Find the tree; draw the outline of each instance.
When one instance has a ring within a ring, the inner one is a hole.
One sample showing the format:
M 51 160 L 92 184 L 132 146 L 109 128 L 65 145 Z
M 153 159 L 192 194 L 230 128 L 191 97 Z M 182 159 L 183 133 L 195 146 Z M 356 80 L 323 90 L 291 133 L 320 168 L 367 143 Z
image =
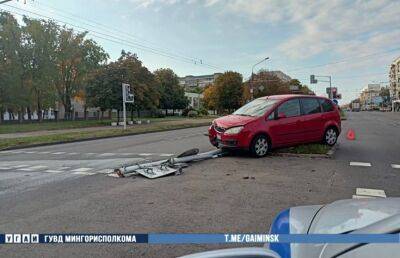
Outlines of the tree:
M 188 100 L 185 96 L 184 88 L 179 85 L 178 76 L 170 69 L 157 69 L 154 73 L 160 94 L 160 107 L 165 110 L 167 116 L 167 109 L 172 109 L 174 113 L 174 109 L 182 109 L 186 108 L 188 104 Z
M 259 73 L 254 75 L 252 80 L 251 82 L 254 92 L 254 97 L 256 98 L 264 96 L 275 95 L 285 94 L 290 93 L 290 91 L 289 84 L 284 82 L 278 77 L 272 73 L 269 72 L 262 69 Z
M 128 52 L 122 51 L 121 56 L 118 60 L 100 68 L 89 78 L 86 92 L 87 104 L 94 107 L 99 107 L 102 112 L 108 109 L 116 109 L 118 113 L 122 108 L 122 83 L 126 83 L 130 84 L 135 96 L 135 101 L 133 105 L 128 104 L 127 109 L 132 111 L 136 110 L 139 117 L 140 115 L 140 111 L 146 109 L 155 110 L 159 103 L 159 94 L 156 88 L 156 83 L 153 75 L 138 59 L 136 55 Z
M 216 110 L 218 109 L 217 100 L 218 97 L 217 96 L 216 87 L 213 85 L 209 85 L 207 86 L 206 86 L 203 92 L 203 104 L 207 109 L 212 110 Z
M 56 87 L 59 98 L 65 109 L 65 119 L 72 119 L 72 100 L 80 91 L 84 91 L 84 87 L 89 74 L 95 70 L 108 59 L 108 54 L 92 40 L 85 40 L 86 32 L 77 34 L 71 29 L 63 28 L 60 29 L 58 41 L 58 47 L 56 53 L 56 63 L 58 70 L 56 80 Z
M 241 74 L 232 71 L 228 71 L 219 76 L 215 81 L 216 92 L 217 108 L 220 110 L 227 110 L 230 112 L 235 109 L 239 108 L 243 103 L 243 92 L 242 83 L 243 79 Z
M 390 91 L 389 87 L 382 87 L 380 91 L 379 96 L 382 97 L 383 104 L 385 105 L 389 105 L 390 103 Z
M 3 11 L 0 15 L 0 69 L 1 69 L 0 73 L 2 76 L 0 85 L 1 89 L 1 92 L 5 94 L 4 97 L 0 97 L 0 112 L 3 113 L 5 108 L 11 113 L 17 111 L 19 120 L 21 123 L 25 108 L 29 103 L 29 91 L 27 87 L 27 77 L 26 68 L 29 63 L 27 60 L 27 51 L 23 43 L 24 42 L 22 30 L 17 21 L 13 16 Z
M 55 82 L 57 72 L 55 60 L 55 55 L 57 47 L 57 38 L 59 29 L 58 25 L 51 21 L 43 21 L 31 19 L 24 17 L 24 23 L 27 25 L 23 28 L 25 36 L 25 43 L 27 50 L 28 66 L 26 67 L 26 71 L 29 75 L 29 87 L 31 95 L 31 99 L 30 104 L 27 108 L 28 112 L 28 120 L 31 116 L 31 108 L 35 108 L 37 111 L 39 121 L 42 121 L 43 117 L 42 109 L 47 109 L 54 106 L 56 102 L 56 93 L 54 87 L 54 80 Z

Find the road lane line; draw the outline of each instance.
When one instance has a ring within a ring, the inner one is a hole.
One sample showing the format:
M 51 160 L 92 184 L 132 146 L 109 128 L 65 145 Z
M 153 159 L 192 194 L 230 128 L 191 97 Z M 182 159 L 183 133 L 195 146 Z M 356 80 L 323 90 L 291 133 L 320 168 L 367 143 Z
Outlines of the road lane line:
M 356 188 L 356 195 L 360 196 L 364 196 L 381 197 L 386 198 L 386 195 L 384 190 L 378 189 L 359 188 Z
M 92 168 L 79 168 L 77 169 L 71 170 L 71 172 L 86 172 L 94 169 Z
M 76 152 L 70 152 L 72 153 L 67 153 L 67 155 L 76 155 L 81 154 Z
M 371 167 L 371 163 L 361 162 L 350 162 L 350 166 L 358 166 L 367 167 Z
M 103 153 L 98 156 L 104 157 L 109 156 L 113 156 L 117 154 L 114 153 Z
M 15 169 L 16 168 L 22 168 L 30 166 L 28 165 L 18 165 L 14 166 L 10 166 Z
M 60 173 L 65 171 L 59 170 L 55 170 L 49 169 L 51 170 L 46 170 L 43 172 L 50 173 Z
M 55 152 L 50 154 L 54 155 L 59 155 L 66 154 L 66 152 Z
M 72 174 L 79 175 L 94 175 L 97 173 L 89 172 L 75 172 Z
M 12 168 L 10 167 L 0 167 L 0 170 L 10 170 Z
M 174 155 L 175 154 L 171 154 L 161 153 L 163 154 L 159 154 L 159 156 L 164 157 L 169 157 Z
M 137 155 L 141 156 L 151 156 L 154 154 L 150 153 L 141 153 Z
M 37 166 L 33 166 L 25 168 L 21 168 L 17 170 L 24 171 L 33 171 L 41 169 L 47 168 L 47 166 L 43 166 L 39 165 Z
M 391 164 L 391 167 L 395 169 L 400 169 L 400 165 L 396 164 Z
M 113 169 L 102 169 L 104 170 L 100 170 L 96 171 L 96 173 L 107 174 L 114 172 Z

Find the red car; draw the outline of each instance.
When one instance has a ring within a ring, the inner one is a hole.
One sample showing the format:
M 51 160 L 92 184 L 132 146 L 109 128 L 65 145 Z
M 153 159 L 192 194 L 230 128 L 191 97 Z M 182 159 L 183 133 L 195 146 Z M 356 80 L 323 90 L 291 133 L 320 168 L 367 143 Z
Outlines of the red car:
M 272 148 L 292 146 L 299 144 L 317 142 L 323 142 L 328 145 L 333 146 L 336 142 L 341 130 L 341 121 L 338 107 L 329 99 L 322 97 L 303 95 L 276 95 L 256 99 L 243 106 L 230 115 L 215 119 L 209 129 L 209 138 L 211 143 L 215 146 L 221 148 L 232 148 L 245 149 L 251 151 L 255 156 L 260 157 L 265 156 Z

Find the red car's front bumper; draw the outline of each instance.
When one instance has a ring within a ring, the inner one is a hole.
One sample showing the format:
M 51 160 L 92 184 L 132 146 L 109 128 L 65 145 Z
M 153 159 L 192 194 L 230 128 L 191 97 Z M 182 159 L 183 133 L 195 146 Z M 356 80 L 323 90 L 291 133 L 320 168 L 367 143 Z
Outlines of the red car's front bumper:
M 222 132 L 218 132 L 214 127 L 215 126 L 211 125 L 208 130 L 208 134 L 209 138 L 211 144 L 219 148 L 248 148 L 249 144 L 246 135 L 248 134 L 241 132 L 239 134 L 231 135 L 227 135 Z

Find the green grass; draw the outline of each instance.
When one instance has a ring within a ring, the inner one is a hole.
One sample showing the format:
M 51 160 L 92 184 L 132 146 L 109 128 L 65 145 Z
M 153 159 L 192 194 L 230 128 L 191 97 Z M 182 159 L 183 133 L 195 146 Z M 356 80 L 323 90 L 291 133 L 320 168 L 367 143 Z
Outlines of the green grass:
M 106 126 L 110 126 L 111 121 L 117 121 L 116 119 L 110 120 L 106 119 L 104 120 L 84 120 L 72 121 L 44 122 L 40 123 L 36 122 L 17 124 L 19 123 L 7 124 L 0 124 L 0 134 L 9 133 L 26 132 L 30 132 L 48 130 L 56 130 L 67 129 L 80 128 L 91 127 Z M 177 116 L 170 116 L 172 117 L 158 118 L 135 118 L 135 120 L 143 120 L 141 121 L 149 120 L 152 122 L 171 121 L 182 120 L 187 119 L 187 117 Z M 127 117 L 128 121 L 131 119 Z M 202 118 L 208 118 L 206 117 L 199 117 Z
M 327 145 L 319 144 L 306 144 L 304 145 L 300 145 L 292 147 L 279 149 L 276 150 L 277 153 L 283 153 L 302 154 L 327 154 L 327 152 L 332 148 Z
M 129 135 L 153 132 L 185 128 L 209 125 L 212 119 L 208 118 L 203 119 L 182 119 L 178 121 L 159 121 L 158 123 L 139 125 L 128 127 L 126 131 L 121 128 L 111 128 L 107 130 L 85 131 L 43 135 L 39 136 L 22 137 L 9 139 L 1 139 L 0 144 L 0 150 L 3 149 L 15 147 L 26 147 L 41 144 L 47 144 L 61 142 L 69 142 L 73 141 L 106 137 Z

